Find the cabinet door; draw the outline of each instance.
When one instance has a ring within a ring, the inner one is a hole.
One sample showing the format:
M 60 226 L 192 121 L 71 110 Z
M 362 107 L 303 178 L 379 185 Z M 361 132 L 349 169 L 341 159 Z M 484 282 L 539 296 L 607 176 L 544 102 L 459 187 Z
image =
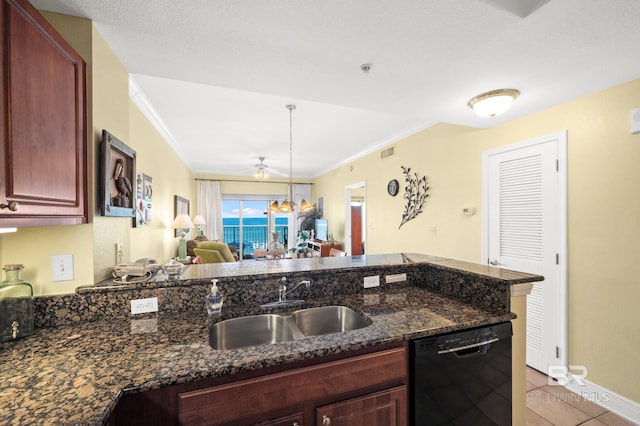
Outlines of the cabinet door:
M 341 402 L 324 406 L 316 409 L 316 426 L 322 426 L 406 426 L 408 417 L 407 392 L 406 386 L 401 386 Z
M 213 387 L 178 393 L 178 416 L 180 425 L 234 424 L 254 424 L 263 414 L 274 413 L 290 413 L 299 411 L 300 406 L 318 399 L 343 394 L 345 398 L 355 394 L 361 394 L 360 389 L 387 389 L 394 385 L 406 382 L 407 367 L 406 349 L 402 347 L 273 374 Z M 405 419 L 407 414 L 403 411 L 402 415 Z M 402 410 L 406 411 L 406 404 Z
M 27 0 L 2 0 L 0 18 L 3 23 L 1 34 L 1 46 L 2 62 L 0 92 L 0 177 L 0 204 L 18 203 L 17 211 L 6 208 L 0 210 L 0 221 L 3 226 L 30 226 L 87 223 L 86 171 L 87 167 L 85 88 L 85 65 L 82 59 Z

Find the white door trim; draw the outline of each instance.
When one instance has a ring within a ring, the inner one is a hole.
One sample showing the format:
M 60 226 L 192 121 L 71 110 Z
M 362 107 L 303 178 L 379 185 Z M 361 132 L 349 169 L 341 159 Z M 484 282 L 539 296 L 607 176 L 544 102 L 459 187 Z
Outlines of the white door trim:
M 365 196 L 366 201 L 366 181 L 362 181 L 356 183 L 345 186 L 345 250 L 350 257 L 352 255 L 351 242 L 352 244 L 351 221 L 351 191 L 354 189 L 364 188 Z M 363 233 L 363 238 L 365 238 L 366 220 L 366 209 L 363 209 L 362 213 Z
M 568 366 L 568 315 L 567 272 L 568 268 L 567 211 L 568 185 L 567 174 L 567 130 L 558 132 L 487 151 L 482 154 L 483 181 L 482 186 L 482 252 L 481 263 L 486 265 L 489 254 L 489 239 L 488 188 L 489 177 L 488 172 L 488 164 L 490 155 L 498 154 L 536 145 L 547 142 L 552 139 L 557 139 L 558 189 L 558 251 L 559 259 L 557 280 L 560 286 L 559 303 L 560 307 L 559 342 L 559 362 L 564 366 Z

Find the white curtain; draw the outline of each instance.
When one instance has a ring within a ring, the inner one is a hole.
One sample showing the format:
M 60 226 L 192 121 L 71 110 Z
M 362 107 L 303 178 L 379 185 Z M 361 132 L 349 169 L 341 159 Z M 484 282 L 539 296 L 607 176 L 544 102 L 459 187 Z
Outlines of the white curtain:
M 202 215 L 206 223 L 204 235 L 210 240 L 223 240 L 222 208 L 221 185 L 219 181 L 203 180 L 197 181 L 198 209 L 197 214 Z
M 311 184 L 293 184 L 292 189 L 292 193 L 293 199 L 296 204 L 296 209 L 290 215 L 288 226 L 288 231 L 289 237 L 288 241 L 289 249 L 296 247 L 297 235 L 299 228 L 299 223 L 298 219 L 300 215 L 298 210 L 300 206 L 300 203 L 303 199 L 312 204 L 310 200 L 311 192 Z

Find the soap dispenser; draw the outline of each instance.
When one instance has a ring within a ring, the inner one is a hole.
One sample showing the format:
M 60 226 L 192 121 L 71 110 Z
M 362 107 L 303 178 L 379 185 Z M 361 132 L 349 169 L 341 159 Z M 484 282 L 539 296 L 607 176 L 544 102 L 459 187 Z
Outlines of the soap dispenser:
M 212 279 L 211 295 L 210 293 L 206 299 L 206 306 L 208 314 L 212 315 L 213 314 L 220 314 L 223 303 L 223 299 L 222 295 L 217 286 L 218 279 Z

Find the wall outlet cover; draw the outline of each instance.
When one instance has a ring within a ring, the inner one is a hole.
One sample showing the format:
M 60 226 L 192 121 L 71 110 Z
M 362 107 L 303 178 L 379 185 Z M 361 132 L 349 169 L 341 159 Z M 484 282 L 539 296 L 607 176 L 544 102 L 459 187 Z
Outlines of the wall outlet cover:
M 380 277 L 381 276 L 377 275 L 376 276 L 372 276 L 364 277 L 364 288 L 368 288 L 377 287 L 380 285 Z
M 156 296 L 151 298 L 139 299 L 131 300 L 131 312 L 133 315 L 145 313 L 156 312 L 158 311 L 158 301 Z

